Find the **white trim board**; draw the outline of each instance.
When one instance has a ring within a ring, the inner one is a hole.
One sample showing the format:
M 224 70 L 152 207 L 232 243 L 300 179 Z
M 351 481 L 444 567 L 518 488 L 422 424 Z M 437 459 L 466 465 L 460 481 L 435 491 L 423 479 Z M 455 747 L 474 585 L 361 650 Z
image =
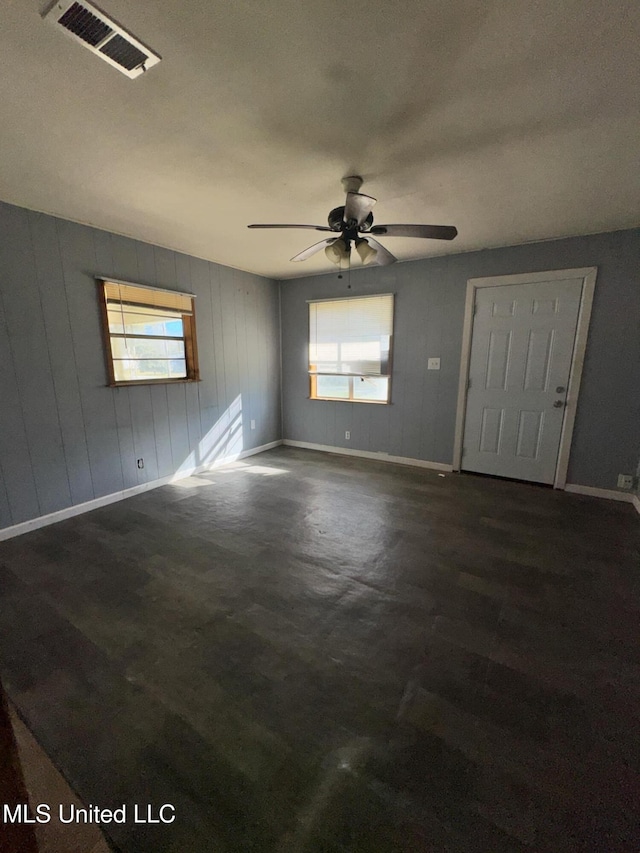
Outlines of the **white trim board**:
M 420 467 L 443 472 L 454 473 L 453 465 L 405 457 L 394 456 L 381 452 L 364 451 L 286 439 L 281 441 L 281 445 L 330 453 L 338 455 L 353 456 L 415 467 Z M 631 493 L 574 484 L 566 484 L 564 490 L 568 492 L 583 495 L 622 502 L 632 502 L 640 514 L 640 497 Z M 522 481 L 522 485 L 526 485 L 526 481 Z M 471 476 L 475 472 L 468 472 Z
M 382 452 L 365 451 L 324 445 L 285 439 L 282 442 L 283 445 L 325 452 L 340 455 L 359 457 L 384 462 L 424 468 L 451 473 L 454 469 L 450 464 L 428 461 L 406 457 L 395 456 Z
M 632 503 L 638 499 L 632 493 L 575 484 L 566 484 L 564 490 L 571 493 L 624 502 L 628 502 Z
M 573 354 L 555 477 L 553 486 L 557 489 L 565 489 L 576 412 L 597 274 L 597 267 L 589 267 L 537 272 L 533 273 L 469 279 L 467 285 L 455 432 L 454 445 L 453 470 L 461 471 L 468 379 L 470 363 L 476 291 L 481 288 L 583 278 L 582 292 L 574 343 Z
M 120 491 L 99 497 L 86 502 L 80 503 L 49 514 L 25 521 L 6 528 L 0 529 L 0 542 L 84 513 L 159 487 L 179 481 L 195 474 L 207 472 L 247 457 L 252 456 L 281 445 L 282 441 L 278 440 L 264 445 L 222 458 L 209 465 L 203 465 L 183 471 Z

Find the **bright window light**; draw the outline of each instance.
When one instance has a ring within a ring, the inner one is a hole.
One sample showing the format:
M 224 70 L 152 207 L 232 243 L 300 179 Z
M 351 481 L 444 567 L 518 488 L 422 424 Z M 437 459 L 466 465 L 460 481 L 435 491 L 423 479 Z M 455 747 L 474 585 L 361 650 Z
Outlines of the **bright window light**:
M 394 298 L 392 294 L 374 296 L 315 301 L 309 302 L 309 369 L 311 398 L 376 403 L 389 403 L 390 388 Z

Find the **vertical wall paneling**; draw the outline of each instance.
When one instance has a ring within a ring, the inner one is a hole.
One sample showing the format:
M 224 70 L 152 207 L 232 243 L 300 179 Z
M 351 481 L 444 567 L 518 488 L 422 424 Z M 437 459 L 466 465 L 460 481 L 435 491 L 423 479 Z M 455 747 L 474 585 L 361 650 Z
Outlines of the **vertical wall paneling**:
M 138 283 L 152 286 L 157 285 L 158 279 L 156 271 L 155 254 L 153 246 L 144 243 L 136 242 L 136 247 L 138 274 Z
M 249 309 L 247 313 L 247 333 L 252 345 L 252 351 L 250 355 L 250 363 L 258 365 L 258 369 L 251 372 L 252 417 L 255 421 L 255 430 L 253 434 L 255 440 L 259 441 L 261 432 L 265 428 L 259 416 L 264 403 L 265 385 L 266 380 L 264 360 L 264 344 L 262 330 L 256 319 L 260 309 L 258 288 L 251 282 Z M 250 433 L 250 441 L 252 437 Z
M 12 516 L 11 509 L 9 504 L 8 495 L 3 472 L 2 465 L 0 462 L 0 528 L 7 527 L 12 525 Z
M 214 359 L 213 368 L 216 378 L 218 416 L 221 416 L 227 405 L 226 372 L 226 367 L 223 336 L 223 323 L 221 299 L 221 285 L 220 281 L 222 268 L 214 264 L 209 264 L 212 319 L 212 332 L 214 348 Z
M 202 464 L 222 457 L 229 443 L 221 422 L 229 419 L 228 407 L 240 396 L 261 428 L 242 434 L 242 450 L 280 439 L 278 381 L 264 372 L 279 362 L 278 288 L 274 282 L 112 234 L 0 203 L 0 527 L 5 527 Z M 195 293 L 198 342 L 202 382 L 110 388 L 107 383 L 96 274 Z M 144 468 L 136 468 L 138 458 L 144 458 Z
M 156 286 L 172 289 L 180 289 L 178 279 L 176 263 L 176 254 L 168 249 L 162 247 L 154 246 L 153 249 L 155 264 Z
M 50 513 L 69 505 L 71 498 L 47 338 L 37 278 L 27 211 L 15 208 L 10 213 L 8 228 L 2 235 L 9 249 L 4 268 L 9 284 L 3 291 L 5 317 L 19 398 L 15 403 L 21 408 L 39 507 L 42 514 Z
M 231 415 L 231 407 L 239 392 L 239 381 L 236 324 L 236 301 L 235 297 L 236 279 L 236 271 L 233 270 L 228 280 L 222 280 L 220 287 L 220 312 L 222 323 L 222 343 L 225 355 L 225 382 L 226 394 L 225 407 L 220 416 L 220 434 L 222 447 L 226 450 L 229 445 L 233 425 Z
M 174 472 L 174 467 L 171 442 L 167 396 L 167 389 L 165 385 L 154 385 L 149 388 L 150 392 L 155 443 L 157 471 L 160 478 L 168 476 Z
M 352 406 L 352 421 L 353 425 L 352 429 L 353 433 L 358 436 L 358 439 L 362 446 L 361 450 L 369 451 L 371 446 L 370 441 L 370 413 L 372 407 L 358 404 Z
M 440 309 L 437 316 L 440 333 L 440 351 L 441 365 L 435 381 L 437 385 L 437 397 L 435 401 L 435 416 L 433 426 L 433 458 L 438 459 L 447 458 L 451 448 L 450 435 L 455 432 L 455 425 L 460 358 L 462 342 L 462 325 L 458 319 L 464 316 L 465 294 L 467 288 L 452 287 L 445 271 L 446 259 L 438 259 L 439 264 L 435 266 L 431 274 L 440 291 Z
M 184 384 L 166 384 L 169 432 L 174 471 L 189 467 L 194 467 L 197 448 L 190 449 L 188 437 L 185 388 Z
M 114 277 L 124 281 L 131 281 L 136 282 L 140 281 L 140 275 L 137 250 L 136 241 L 127 238 L 114 235 L 108 235 L 112 246 L 112 268 L 111 273 Z
M 29 449 L 18 385 L 10 344 L 9 329 L 4 309 L 4 299 L 0 299 L 0 401 L 0 463 L 11 519 L 9 523 L 15 524 L 41 514 Z M 0 255 L 5 269 L 5 257 L 10 244 L 4 241 L 0 246 Z M 6 211 L 0 210 L 0 226 L 2 233 L 6 234 Z M 13 281 L 7 273 L 7 286 L 13 286 Z
M 416 316 L 413 321 L 424 325 L 415 329 L 415 334 L 420 336 L 419 349 L 415 354 L 415 362 L 412 373 L 410 392 L 413 388 L 420 398 L 415 403 L 419 408 L 419 421 L 421 428 L 418 434 L 409 430 L 404 434 L 404 450 L 419 445 L 424 459 L 433 459 L 437 452 L 436 445 L 437 419 L 439 408 L 440 375 L 445 359 L 443 355 L 443 339 L 441 319 L 443 311 L 442 302 L 442 287 L 437 276 L 425 276 L 422 286 L 430 289 L 433 308 L 426 318 Z M 441 357 L 441 371 L 431 371 L 427 370 L 427 361 L 429 357 Z
M 72 503 L 81 503 L 92 499 L 94 495 L 80 394 L 80 384 L 76 369 L 56 220 L 40 214 L 29 212 L 28 217 L 35 265 L 35 269 L 44 322 L 44 330 L 53 380 L 56 410 L 62 438 L 63 451 Z
M 123 478 L 124 489 L 137 485 L 140 481 L 136 464 L 137 459 L 133 427 L 130 388 L 122 387 L 113 390 L 113 401 L 115 412 L 119 449 Z
M 267 357 L 266 361 L 268 381 L 266 385 L 270 399 L 274 397 L 281 399 L 281 406 L 274 408 L 268 407 L 266 411 L 268 416 L 269 433 L 274 432 L 282 436 L 282 401 L 281 378 L 281 355 L 280 336 L 277 346 L 273 346 L 269 331 L 273 328 L 280 330 L 280 308 L 279 299 L 271 301 L 270 306 L 267 306 L 266 315 L 269 319 L 265 332 L 267 336 Z
M 335 427 L 337 446 L 349 447 L 351 444 L 351 439 L 347 440 L 345 436 L 346 431 L 353 432 L 353 409 L 356 404 L 345 402 L 346 403 L 334 407 Z
M 241 427 L 242 441 L 246 439 L 250 426 L 251 414 L 251 385 L 248 367 L 248 354 L 249 338 L 246 332 L 245 307 L 248 296 L 248 289 L 245 283 L 245 273 L 237 270 L 236 275 L 237 280 L 234 294 L 235 302 L 236 335 L 238 359 L 238 375 L 240 387 L 246 389 L 242 401 L 242 423 Z
M 155 480 L 159 477 L 156 443 L 155 427 L 151 394 L 151 386 L 143 385 L 138 387 L 128 387 L 128 391 L 130 399 L 133 435 L 138 483 L 143 483 Z M 137 459 L 143 459 L 143 468 L 137 468 Z

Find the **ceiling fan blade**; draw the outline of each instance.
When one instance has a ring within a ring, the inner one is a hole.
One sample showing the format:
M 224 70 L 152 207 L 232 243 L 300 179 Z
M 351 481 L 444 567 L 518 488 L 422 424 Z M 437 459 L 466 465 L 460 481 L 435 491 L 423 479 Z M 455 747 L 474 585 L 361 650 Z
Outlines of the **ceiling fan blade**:
M 392 225 L 373 225 L 368 233 L 374 234 L 379 236 L 398 237 L 410 237 L 434 239 L 451 240 L 455 238 L 458 232 L 454 226 L 425 225 L 399 224 Z
M 384 247 L 384 246 L 367 234 L 366 239 L 370 246 L 375 249 L 378 253 L 373 265 L 389 265 L 396 262 L 397 258 Z
M 292 261 L 303 261 L 335 242 L 340 238 L 337 236 L 333 238 L 323 240 L 309 247 L 290 259 Z
M 309 225 L 299 224 L 251 224 L 246 227 L 253 229 L 267 229 L 298 228 L 329 232 L 334 230 L 326 226 Z
M 352 192 L 348 192 L 346 196 L 346 201 L 344 215 L 344 221 L 347 223 L 355 221 L 359 227 L 364 221 L 377 201 L 375 198 L 360 193 Z

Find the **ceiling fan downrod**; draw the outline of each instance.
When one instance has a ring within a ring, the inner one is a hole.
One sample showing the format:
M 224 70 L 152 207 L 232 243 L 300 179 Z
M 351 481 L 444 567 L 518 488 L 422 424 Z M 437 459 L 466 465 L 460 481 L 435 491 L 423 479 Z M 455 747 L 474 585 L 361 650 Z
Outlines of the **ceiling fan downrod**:
M 357 193 L 362 185 L 363 183 L 363 178 L 358 175 L 353 175 L 351 176 L 343 177 L 341 180 L 345 193 L 345 194 L 351 192 Z

